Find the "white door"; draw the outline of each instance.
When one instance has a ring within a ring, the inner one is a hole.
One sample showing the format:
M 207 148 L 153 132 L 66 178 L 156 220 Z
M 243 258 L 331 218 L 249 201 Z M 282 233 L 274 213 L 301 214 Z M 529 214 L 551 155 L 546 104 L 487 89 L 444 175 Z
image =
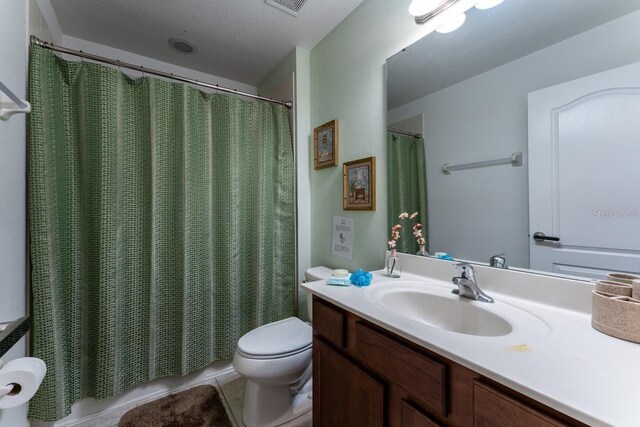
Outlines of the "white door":
M 530 93 L 528 99 L 529 119 L 529 197 L 530 265 L 531 269 L 585 277 L 601 278 L 611 271 L 640 273 L 640 62 Z M 534 240 L 534 233 L 541 233 L 560 240 Z

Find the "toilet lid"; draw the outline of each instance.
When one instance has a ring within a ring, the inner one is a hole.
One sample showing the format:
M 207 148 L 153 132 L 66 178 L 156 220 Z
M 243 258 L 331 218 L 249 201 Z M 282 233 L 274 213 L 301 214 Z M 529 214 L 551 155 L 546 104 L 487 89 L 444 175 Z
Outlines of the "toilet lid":
M 312 341 L 312 328 L 307 324 L 294 316 L 286 319 L 268 324 L 255 329 L 242 336 L 238 342 L 238 349 L 246 355 L 263 356 L 280 355 L 295 352 L 303 348 L 310 346 Z

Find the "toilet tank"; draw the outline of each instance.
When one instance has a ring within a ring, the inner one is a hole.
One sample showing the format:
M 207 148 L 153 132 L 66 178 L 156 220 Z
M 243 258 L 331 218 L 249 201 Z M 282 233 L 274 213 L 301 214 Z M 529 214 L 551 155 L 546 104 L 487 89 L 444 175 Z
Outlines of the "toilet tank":
M 305 281 L 310 282 L 328 279 L 332 274 L 333 270 L 329 268 L 322 266 L 315 267 L 311 267 L 305 271 Z M 312 294 L 309 292 L 306 293 L 307 305 L 307 309 L 308 313 L 309 321 L 312 321 Z

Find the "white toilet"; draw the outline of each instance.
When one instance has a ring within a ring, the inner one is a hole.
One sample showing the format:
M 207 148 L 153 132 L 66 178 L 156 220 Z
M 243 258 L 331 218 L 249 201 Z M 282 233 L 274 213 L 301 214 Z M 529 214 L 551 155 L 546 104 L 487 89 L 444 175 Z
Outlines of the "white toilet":
M 236 371 L 247 379 L 245 398 L 243 412 L 243 422 L 248 427 L 269 427 L 282 424 L 303 414 L 311 409 L 312 337 L 312 327 L 294 316 L 286 319 L 271 323 L 252 330 L 240 338 L 232 363 Z M 310 282 L 330 278 L 332 270 L 325 267 L 313 267 L 304 272 L 306 280 Z M 307 302 L 311 319 L 311 295 L 307 294 Z

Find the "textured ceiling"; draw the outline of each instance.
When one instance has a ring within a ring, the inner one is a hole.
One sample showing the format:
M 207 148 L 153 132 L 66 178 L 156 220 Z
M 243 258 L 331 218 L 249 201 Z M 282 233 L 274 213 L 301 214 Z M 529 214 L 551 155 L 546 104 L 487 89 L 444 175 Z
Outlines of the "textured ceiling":
M 431 33 L 387 61 L 387 103 L 390 110 L 507 63 L 627 14 L 640 9 L 640 0 L 506 0 L 500 6 L 487 10 L 470 9 L 467 13 L 467 21 L 460 29 L 448 34 Z
M 323 38 L 362 2 L 362 0 L 307 0 L 297 16 L 292 16 L 267 4 L 262 0 L 51 0 L 54 9 L 64 34 L 117 48 L 167 62 L 257 86 L 272 69 L 297 46 L 310 49 Z M 190 55 L 172 50 L 166 41 L 172 37 L 188 39 L 196 44 L 198 52 Z

